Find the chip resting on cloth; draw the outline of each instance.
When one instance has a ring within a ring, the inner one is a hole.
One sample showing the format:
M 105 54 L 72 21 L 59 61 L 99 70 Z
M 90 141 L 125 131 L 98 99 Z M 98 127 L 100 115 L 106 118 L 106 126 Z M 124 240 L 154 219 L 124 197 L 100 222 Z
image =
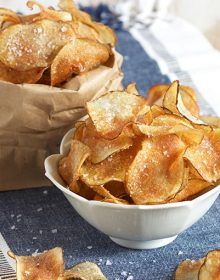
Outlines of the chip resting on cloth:
M 176 270 L 175 275 L 175 280 L 219 280 L 220 278 L 220 250 L 214 250 L 207 253 L 206 257 L 202 258 L 199 260 L 186 260 L 179 264 L 179 265 Z
M 9 255 L 15 259 L 16 261 L 17 280 L 58 280 L 59 276 L 63 273 L 64 269 L 63 254 L 62 249 L 58 247 L 55 248 L 38 255 L 34 256 L 17 256 L 10 252 Z

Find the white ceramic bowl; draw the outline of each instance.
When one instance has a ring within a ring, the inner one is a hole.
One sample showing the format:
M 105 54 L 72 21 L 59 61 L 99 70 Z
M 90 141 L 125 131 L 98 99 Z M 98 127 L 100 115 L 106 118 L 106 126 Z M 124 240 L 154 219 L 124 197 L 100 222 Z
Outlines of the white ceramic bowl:
M 199 220 L 210 208 L 220 193 L 220 186 L 215 188 L 195 199 L 190 201 L 159 205 L 120 205 L 96 201 L 90 201 L 72 192 L 66 188 L 64 183 L 57 171 L 58 160 L 68 153 L 72 136 L 74 131 L 72 128 L 64 137 L 61 143 L 60 154 L 55 154 L 48 157 L 45 161 L 46 176 L 53 182 L 55 186 L 61 190 L 70 203 L 80 215 L 89 223 L 97 229 L 106 234 L 116 243 L 122 246 L 135 249 L 148 249 L 157 248 L 168 244 L 174 240 L 178 235 Z

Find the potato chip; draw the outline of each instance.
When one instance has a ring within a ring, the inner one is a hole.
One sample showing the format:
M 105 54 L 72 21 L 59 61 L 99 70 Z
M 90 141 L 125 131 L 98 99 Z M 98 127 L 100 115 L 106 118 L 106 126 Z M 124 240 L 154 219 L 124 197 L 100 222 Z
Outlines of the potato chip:
M 199 271 L 199 280 L 220 280 L 220 250 L 216 250 L 214 251 L 210 251 L 207 255 L 205 260 Z
M 128 85 L 127 86 L 125 90 L 127 93 L 131 93 L 137 95 L 139 95 L 138 91 L 136 87 L 136 84 L 137 83 L 133 82 Z
M 111 181 L 115 181 L 124 182 L 127 169 L 128 169 L 136 154 L 137 150 L 137 145 L 135 145 L 125 150 L 123 150 L 113 154 L 101 162 L 96 164 L 94 164 L 87 160 L 81 168 L 80 173 L 80 179 L 89 186 L 102 185 Z
M 91 149 L 91 154 L 89 158 L 89 160 L 93 163 L 98 163 L 102 161 L 108 157 L 116 152 L 129 148 L 133 144 L 133 140 L 129 134 L 129 129 L 127 126 L 118 137 L 114 139 L 110 140 L 103 138 L 98 134 L 95 127 L 90 119 L 89 118 L 86 122 L 79 127 L 77 129 L 74 137 L 81 141 Z
M 71 188 L 70 190 L 74 192 L 88 200 L 93 200 L 96 194 L 96 192 L 91 188 L 84 183 L 80 180 L 79 180 L 75 182 L 77 187 L 76 186 L 75 190 Z M 71 186 L 74 184 L 72 183 L 73 184 L 69 186 Z
M 163 104 L 162 102 L 163 107 L 170 111 L 171 112 L 175 114 L 179 115 L 179 112 L 177 108 L 177 96 L 179 92 L 179 81 L 174 81 L 169 87 L 167 91 L 165 93 L 163 97 Z
M 70 25 L 66 23 L 57 22 L 45 19 L 44 20 L 29 24 L 18 24 L 10 26 L 2 31 L 0 35 L 0 61 L 8 67 L 12 68 L 19 71 L 26 71 L 35 68 L 44 68 L 49 66 L 61 47 L 75 38 L 74 32 Z
M 199 145 L 188 147 L 184 155 L 185 158 L 188 159 L 193 166 L 204 179 L 205 180 L 211 183 L 216 181 L 220 179 L 220 129 L 217 129 L 207 135 L 205 135 L 202 141 Z
M 95 186 L 90 186 L 90 188 L 105 199 L 107 199 L 112 202 L 110 203 L 121 204 L 128 204 L 127 201 L 116 197 L 113 195 L 102 185 L 96 186 L 98 185 L 93 185 Z
M 30 1 L 27 1 L 27 5 L 30 9 L 34 9 L 33 8 L 35 4 L 41 11 L 38 15 L 33 18 L 33 21 L 38 21 L 44 19 L 50 19 L 50 20 L 66 22 L 72 21 L 72 16 L 69 12 L 61 11 L 56 11 L 52 9 L 48 9 L 46 8 L 42 5 L 36 1 L 32 0 L 28 0 Z
M 112 29 L 107 26 L 106 26 L 101 23 L 96 22 L 92 21 L 91 17 L 86 13 L 77 9 L 77 8 L 72 0 L 60 0 L 59 5 L 59 6 L 62 10 L 70 12 L 73 16 L 74 19 L 92 28 L 97 32 L 99 36 L 94 38 L 96 38 L 102 43 L 106 44 L 110 44 L 111 46 L 115 46 L 117 39 L 115 34 Z
M 78 180 L 80 173 L 80 169 L 86 159 L 90 154 L 91 152 L 89 147 L 77 140 L 72 140 L 71 147 L 69 154 L 65 157 L 61 159 L 59 163 L 58 170 L 60 175 L 65 182 L 69 185 L 70 189 L 72 184 L 73 191 L 74 189 L 76 193 L 78 189 L 76 186 L 76 180 Z
M 5 25 L 6 23 L 8 27 L 9 25 L 13 24 L 17 24 L 21 22 L 21 21 L 19 17 L 16 13 L 9 9 L 1 8 L 0 9 L 0 30 L 6 27 Z
M 102 64 L 108 60 L 110 50 L 108 46 L 88 39 L 84 39 L 76 39 L 65 45 L 59 52 L 55 58 L 51 66 L 51 84 L 54 85 L 59 84 L 64 81 L 73 74 L 79 74 L 83 72 L 86 72 Z
M 173 127 L 177 125 L 183 125 L 187 127 L 193 128 L 193 127 L 189 121 L 184 118 L 183 117 L 172 114 L 165 114 L 165 113 L 158 116 L 155 116 L 151 124 L 153 126 L 162 126 Z
M 179 89 L 180 94 L 183 100 L 183 102 L 185 106 L 191 113 L 193 115 L 197 117 L 199 116 L 199 108 L 197 102 L 197 98 L 195 93 L 192 88 L 185 86 L 180 86 Z M 169 85 L 165 85 L 161 84 L 162 85 L 156 85 L 150 88 L 149 92 L 148 90 L 147 101 L 149 105 L 151 105 L 156 104 L 161 106 L 162 104 L 163 97 L 168 89 L 169 87 Z
M 187 200 L 191 200 L 191 198 L 209 188 L 211 184 L 210 183 L 203 180 L 197 179 L 192 179 L 188 181 L 188 182 L 182 190 L 176 194 L 174 198 L 169 201 L 170 202 L 177 202 Z
M 127 173 L 126 180 L 126 188 L 131 197 L 136 204 L 148 204 L 161 203 L 166 201 L 178 192 L 182 186 L 184 174 L 184 164 L 182 156 L 185 150 L 185 146 L 181 140 L 175 135 L 166 135 L 143 140 L 142 149 L 138 152 Z
M 21 72 L 7 67 L 0 61 L 0 80 L 17 84 L 26 83 L 28 83 L 33 84 L 37 82 L 41 79 L 42 75 L 45 70 L 45 68 L 37 68 Z
M 178 91 L 177 97 L 177 101 L 176 106 L 178 112 L 187 119 L 189 120 L 193 123 L 200 125 L 204 125 L 205 123 L 196 116 L 193 115 L 190 110 L 188 110 L 183 102 L 183 100 L 181 95 Z
M 92 40 L 98 40 L 98 36 L 99 36 L 98 32 L 93 28 L 79 21 L 77 22 L 73 22 L 74 29 L 76 33 L 78 39 L 79 38 L 86 38 Z
M 58 280 L 107 280 L 107 279 L 103 274 L 101 270 L 95 263 L 89 262 L 84 262 L 76 265 L 70 269 L 66 270 L 63 276 Z
M 206 124 L 220 128 L 220 119 L 219 117 L 209 116 L 201 116 L 201 118 L 200 116 L 201 120 L 205 122 Z
M 180 263 L 175 273 L 175 280 L 196 280 L 200 279 L 198 277 L 199 271 L 204 262 L 205 258 L 203 258 L 199 260 L 186 260 Z M 206 279 L 208 280 L 208 278 Z
M 157 85 L 152 86 L 149 90 L 147 94 L 147 101 L 148 105 L 153 106 L 151 105 L 157 104 L 157 101 L 162 99 L 160 98 L 162 98 L 169 87 L 169 85 L 159 84 L 155 84 Z M 163 104 L 158 104 L 161 105 Z
M 49 280 L 58 280 L 59 276 L 64 273 L 64 268 L 63 253 L 61 248 L 57 247 L 55 248 L 35 256 L 17 256 L 10 252 L 9 255 L 14 258 L 16 259 L 17 280 L 34 280 L 38 279 Z
M 97 132 L 105 138 L 112 139 L 116 137 L 121 133 L 123 129 L 127 124 L 135 119 L 136 115 L 142 108 L 145 104 L 145 100 L 143 97 L 134 95 L 135 94 L 131 94 L 124 92 L 112 92 L 104 95 L 98 99 L 94 101 L 87 102 L 86 106 L 89 114 L 96 128 Z

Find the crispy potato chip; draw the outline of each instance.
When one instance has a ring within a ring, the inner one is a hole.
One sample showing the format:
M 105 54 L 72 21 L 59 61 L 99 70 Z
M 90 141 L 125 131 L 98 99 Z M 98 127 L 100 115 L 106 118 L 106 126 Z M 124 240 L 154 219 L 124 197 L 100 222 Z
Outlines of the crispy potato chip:
M 186 260 L 180 263 L 175 273 L 175 280 L 196 280 L 200 279 L 198 277 L 199 271 L 204 262 L 205 258 L 203 258 L 199 260 Z M 208 278 L 206 279 L 208 280 Z
M 159 84 L 155 84 L 157 85 L 152 86 L 149 90 L 147 94 L 147 104 L 151 106 L 158 103 L 157 102 L 157 101 L 162 99 L 160 98 L 162 98 L 169 87 L 169 85 Z M 162 105 L 161 103 L 160 105 Z
M 96 192 L 91 188 L 84 183 L 80 180 L 76 181 L 76 186 L 77 184 L 76 190 L 71 189 L 71 191 L 72 191 L 85 198 L 88 200 L 93 200 L 96 194 Z
M 169 129 L 169 133 L 175 134 L 179 136 L 184 143 L 190 146 L 192 145 L 199 144 L 202 142 L 204 136 L 204 132 L 202 130 L 196 129 L 191 128 L 182 124 L 180 124 L 173 127 L 174 128 Z
M 17 84 L 26 83 L 34 84 L 35 83 L 39 81 L 42 76 L 42 75 L 45 70 L 45 68 L 37 68 L 21 72 L 7 67 L 0 61 L 0 80 L 9 82 Z
M 76 180 L 78 180 L 80 173 L 80 169 L 82 165 L 91 152 L 89 147 L 77 140 L 72 140 L 71 147 L 69 154 L 65 157 L 60 160 L 58 168 L 59 173 L 63 180 L 69 185 L 70 189 L 71 189 L 76 192 L 78 191 L 78 187 L 76 185 Z
M 209 116 L 201 116 L 201 118 L 200 116 L 201 120 L 205 122 L 206 124 L 220 128 L 220 119 L 219 117 Z
M 76 39 L 65 45 L 59 52 L 55 58 L 51 66 L 51 84 L 54 85 L 58 84 L 66 80 L 72 74 L 77 74 L 88 71 L 99 66 L 99 65 L 104 63 L 108 60 L 109 56 L 110 50 L 108 46 L 94 41 L 89 39 L 84 39 Z
M 138 152 L 127 173 L 126 180 L 126 188 L 131 197 L 136 204 L 148 204 L 161 203 L 166 201 L 177 193 L 180 189 L 182 185 L 184 176 L 184 164 L 182 156 L 185 150 L 185 146 L 181 140 L 175 135 L 166 135 L 143 140 L 142 149 Z
M 190 180 L 189 180 L 185 187 L 179 192 L 176 194 L 174 198 L 169 201 L 170 202 L 177 202 L 181 201 L 190 200 L 191 198 L 207 189 L 211 185 L 210 183 L 203 180 L 197 179 L 192 179 Z
M 87 160 L 81 168 L 80 173 L 80 179 L 89 186 L 102 185 L 111 181 L 115 181 L 124 182 L 125 178 L 126 172 L 128 168 L 132 162 L 136 154 L 137 150 L 137 143 L 128 149 L 113 154 L 101 162 L 96 164 L 94 164 Z
M 92 40 L 98 40 L 98 36 L 99 36 L 97 31 L 93 28 L 79 21 L 75 22 L 73 22 L 75 33 L 76 31 L 77 38 L 86 38 Z
M 210 183 L 215 182 L 220 179 L 220 129 L 217 129 L 207 135 L 205 135 L 202 141 L 199 145 L 188 147 L 184 155 L 185 158 L 188 159 L 193 166 L 204 179 L 205 180 Z
M 199 274 L 199 280 L 220 280 L 220 250 L 214 250 L 216 251 L 211 251 L 208 253 L 204 262 L 200 269 Z
M 34 9 L 33 8 L 35 4 L 41 11 L 39 15 L 33 18 L 33 21 L 38 21 L 44 19 L 48 19 L 56 21 L 60 21 L 65 22 L 72 21 L 72 16 L 69 12 L 61 11 L 54 11 L 56 10 L 46 8 L 42 5 L 36 1 L 32 0 L 28 0 L 30 1 L 27 1 L 27 5 L 30 9 Z
M 185 106 L 191 113 L 193 115 L 197 117 L 199 116 L 199 108 L 197 102 L 197 98 L 195 93 L 192 88 L 185 86 L 180 86 L 179 89 L 179 91 L 183 100 L 183 102 Z M 155 104 L 160 105 L 162 105 L 163 96 L 164 96 L 170 85 L 160 84 L 162 85 L 156 85 L 150 88 L 149 92 L 148 90 L 147 101 L 150 106 L 151 105 Z
M 162 126 L 173 127 L 177 125 L 184 125 L 184 126 L 193 128 L 193 127 L 189 121 L 184 118 L 183 117 L 171 114 L 161 114 L 163 115 L 156 116 L 153 120 L 151 124 L 153 126 Z
M 190 110 L 188 110 L 183 102 L 183 99 L 180 93 L 178 91 L 177 96 L 177 100 L 176 107 L 178 112 L 187 119 L 191 121 L 193 123 L 200 125 L 205 125 L 205 123 L 196 116 L 193 115 Z
M 131 93 L 137 95 L 139 95 L 138 91 L 136 87 L 136 84 L 137 83 L 133 82 L 128 85 L 127 86 L 125 90 L 127 93 Z
M 77 8 L 72 0 L 60 0 L 59 5 L 59 6 L 62 10 L 70 12 L 75 20 L 79 21 L 85 25 L 87 25 L 92 28 L 95 29 L 99 36 L 94 38 L 96 38 L 102 43 L 107 44 L 109 44 L 114 47 L 117 41 L 117 38 L 115 34 L 112 29 L 107 26 L 103 25 L 102 23 L 94 22 L 88 14 L 78 9 Z
M 100 186 L 95 185 L 97 186 L 90 186 L 90 188 L 105 199 L 109 199 L 112 203 L 119 204 L 128 204 L 127 201 L 116 197 L 109 192 L 103 185 L 98 185 Z
M 89 160 L 93 163 L 98 163 L 102 161 L 108 157 L 116 152 L 129 148 L 133 144 L 133 140 L 132 139 L 130 134 L 129 136 L 129 127 L 126 127 L 118 137 L 114 139 L 110 140 L 103 138 L 98 134 L 94 125 L 91 120 L 92 119 L 88 119 L 85 123 L 78 127 L 75 133 L 74 137 L 82 142 L 86 145 L 91 149 L 91 154 L 89 158 Z
M 40 67 L 44 68 L 49 66 L 59 50 L 63 46 L 67 43 L 71 41 L 75 37 L 74 32 L 70 25 L 66 23 L 57 22 L 45 19 L 44 20 L 29 24 L 18 24 L 10 26 L 6 29 L 3 30 L 0 34 L 0 61 L 8 67 L 12 68 L 19 71 L 26 71 L 31 69 Z
M 7 27 L 12 24 L 17 24 L 21 22 L 20 18 L 19 17 L 16 13 L 9 9 L 1 8 L 0 9 L 0 30 L 6 27 Z
M 9 255 L 14 258 L 15 258 L 16 262 L 17 274 L 17 280 L 35 280 L 37 279 L 42 280 L 40 279 L 47 280 L 58 280 L 59 276 L 64 273 L 64 268 L 63 253 L 61 248 L 57 247 L 50 250 L 35 256 L 17 256 L 10 252 Z
M 58 280 L 107 280 L 107 279 L 103 274 L 101 270 L 95 263 L 89 262 L 84 262 L 76 265 L 70 269 L 66 270 L 63 276 Z
M 113 195 L 118 198 L 123 198 L 123 197 L 127 196 L 127 194 L 125 188 L 125 184 L 121 182 L 115 181 L 111 181 L 109 182 L 104 185 L 107 190 Z
M 171 112 L 175 114 L 179 115 L 179 112 L 177 108 L 177 96 L 179 92 L 179 81 L 174 81 L 169 87 L 165 93 L 163 97 L 163 104 L 162 104 L 164 108 L 165 108 Z
M 111 92 L 104 95 L 98 99 L 93 101 L 87 102 L 86 106 L 89 114 L 96 128 L 97 132 L 105 138 L 112 139 L 116 137 L 120 134 L 123 129 L 123 127 L 134 120 L 135 120 L 136 115 L 142 108 L 145 104 L 145 100 L 143 97 L 134 95 L 135 94 L 131 94 L 124 92 Z

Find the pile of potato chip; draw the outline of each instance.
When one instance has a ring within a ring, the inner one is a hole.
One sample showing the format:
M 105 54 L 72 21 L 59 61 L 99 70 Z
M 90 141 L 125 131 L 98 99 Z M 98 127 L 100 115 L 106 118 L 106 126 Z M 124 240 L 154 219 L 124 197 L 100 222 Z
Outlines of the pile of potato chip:
M 213 250 L 208 253 L 207 256 L 199 260 L 189 260 L 189 259 L 182 262 L 178 267 L 175 274 L 175 280 L 219 280 L 220 278 L 220 250 Z
M 64 264 L 63 253 L 62 248 L 58 247 L 52 249 L 36 255 L 32 256 L 18 256 L 9 251 L 9 255 L 16 260 L 16 272 L 17 280 L 28 280 L 32 279 L 47 280 L 108 280 L 103 274 L 101 270 L 95 263 L 89 262 L 85 262 L 77 264 L 71 268 L 67 270 L 64 269 Z
M 139 96 L 134 84 L 130 84 L 125 91 L 109 92 L 98 99 L 87 103 L 88 117 L 83 121 L 77 122 L 69 154 L 60 160 L 58 168 L 60 175 L 70 190 L 90 200 L 96 200 L 121 204 L 136 204 L 140 205 L 169 203 L 190 200 L 211 189 L 217 185 L 220 179 L 220 134 L 219 119 L 215 117 L 200 117 L 196 94 L 191 88 L 180 86 L 178 81 L 174 81 L 171 85 L 158 85 L 151 88 L 147 98 Z
M 86 13 L 77 9 L 72 0 L 60 0 L 59 6 L 61 10 L 57 11 L 52 8 L 46 8 L 35 1 L 28 1 L 27 6 L 32 9 L 35 4 L 40 9 L 39 13 L 26 16 L 17 14 L 11 10 L 0 8 L 0 80 L 16 83 L 38 83 L 58 86 L 74 75 L 86 72 L 99 66 L 111 62 L 112 54 L 112 49 L 116 43 L 116 37 L 113 31 L 108 27 L 100 23 L 93 21 L 90 16 Z

